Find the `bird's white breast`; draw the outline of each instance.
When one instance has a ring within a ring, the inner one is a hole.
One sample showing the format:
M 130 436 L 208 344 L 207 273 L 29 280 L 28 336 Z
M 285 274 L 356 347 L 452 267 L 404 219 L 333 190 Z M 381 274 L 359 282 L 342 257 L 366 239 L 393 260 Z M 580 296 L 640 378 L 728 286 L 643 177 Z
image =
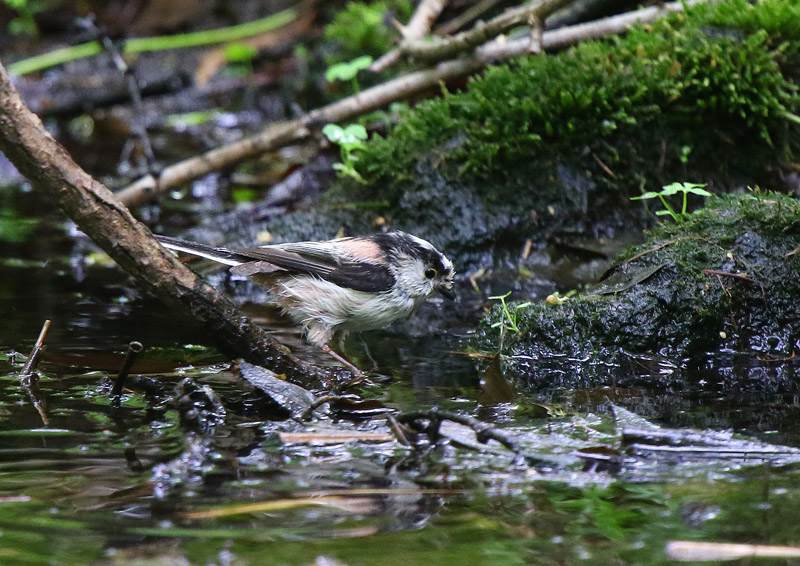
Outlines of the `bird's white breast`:
M 394 291 L 387 293 L 371 293 L 345 288 L 324 280 L 309 276 L 300 276 L 277 282 L 273 287 L 278 303 L 289 316 L 306 327 L 309 332 L 308 337 L 311 342 L 322 344 L 327 343 L 333 334 L 340 331 L 361 331 L 385 327 L 395 320 L 409 316 L 415 305 L 415 301 L 409 297 Z

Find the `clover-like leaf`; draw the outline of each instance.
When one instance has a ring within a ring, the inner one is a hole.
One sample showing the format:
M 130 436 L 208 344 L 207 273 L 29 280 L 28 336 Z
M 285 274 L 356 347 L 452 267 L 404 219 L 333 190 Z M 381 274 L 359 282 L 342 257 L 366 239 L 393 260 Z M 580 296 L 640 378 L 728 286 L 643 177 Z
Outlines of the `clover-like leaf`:
M 326 70 L 325 77 L 328 82 L 341 81 L 349 81 L 355 78 L 360 70 L 367 68 L 371 65 L 373 59 L 369 56 L 362 56 L 352 61 L 340 63 L 333 65 Z
M 322 129 L 323 134 L 331 141 L 343 147 L 349 152 L 353 149 L 359 147 L 368 136 L 366 129 L 361 124 L 353 124 L 349 125 L 344 128 L 334 124 L 328 124 Z
M 336 124 L 330 123 L 325 126 L 322 130 L 323 135 L 325 135 L 328 140 L 335 143 L 339 143 L 342 138 L 344 134 L 344 130 L 340 126 Z
M 338 80 L 344 81 L 348 81 L 355 77 L 357 71 L 352 68 L 348 63 L 339 63 L 328 68 L 325 73 L 325 77 L 328 82 L 334 82 Z
M 343 134 L 346 138 L 361 141 L 367 140 L 368 136 L 367 132 L 364 126 L 360 124 L 351 124 L 344 128 Z
M 364 69 L 369 68 L 373 61 L 373 57 L 366 55 L 357 58 L 350 62 L 350 64 L 357 72 Z

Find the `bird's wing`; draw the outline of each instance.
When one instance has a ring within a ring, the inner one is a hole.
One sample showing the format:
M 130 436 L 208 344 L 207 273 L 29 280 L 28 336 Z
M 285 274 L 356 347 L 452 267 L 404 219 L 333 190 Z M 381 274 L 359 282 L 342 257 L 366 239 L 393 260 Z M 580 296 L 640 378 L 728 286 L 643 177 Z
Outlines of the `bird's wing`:
M 372 258 L 359 259 L 349 250 L 343 250 L 337 243 L 345 240 L 326 242 L 304 242 L 272 245 L 263 247 L 233 250 L 214 247 L 163 236 L 155 236 L 165 247 L 206 258 L 231 266 L 233 274 L 245 276 L 281 270 L 291 273 L 312 275 L 350 289 L 371 292 L 384 292 L 392 288 L 396 279 L 385 264 Z M 271 270 L 269 265 L 276 266 Z
M 317 275 L 323 277 L 333 272 L 338 265 L 337 258 L 330 250 L 326 250 L 320 246 L 313 246 L 314 242 L 309 242 L 307 246 L 282 244 L 237 250 L 238 253 L 253 260 L 267 262 L 290 271 Z
M 346 288 L 369 292 L 381 292 L 390 290 L 395 282 L 395 278 L 384 263 L 368 259 L 355 259 L 351 254 L 343 253 L 336 241 L 330 242 L 304 242 L 274 245 L 236 251 L 255 260 L 267 262 L 289 271 L 316 276 Z

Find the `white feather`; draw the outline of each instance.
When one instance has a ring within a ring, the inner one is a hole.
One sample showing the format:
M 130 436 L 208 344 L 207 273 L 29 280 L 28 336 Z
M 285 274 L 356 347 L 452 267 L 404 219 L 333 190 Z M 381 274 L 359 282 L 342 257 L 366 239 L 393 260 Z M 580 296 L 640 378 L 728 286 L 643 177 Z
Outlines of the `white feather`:
M 177 244 L 162 241 L 161 244 L 165 247 L 172 250 L 182 252 L 212 260 L 225 265 L 234 266 L 238 266 L 245 262 L 236 260 L 208 252 L 198 250 L 189 246 L 184 246 Z

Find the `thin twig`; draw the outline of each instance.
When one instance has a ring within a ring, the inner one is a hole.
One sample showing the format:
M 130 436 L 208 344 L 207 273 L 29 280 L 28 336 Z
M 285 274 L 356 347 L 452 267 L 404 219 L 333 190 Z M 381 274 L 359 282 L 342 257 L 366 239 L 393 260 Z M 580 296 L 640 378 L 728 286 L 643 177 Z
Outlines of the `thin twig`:
M 305 409 L 301 412 L 293 415 L 290 418 L 298 422 L 303 422 L 309 420 L 314 411 L 325 404 L 342 400 L 350 397 L 351 396 L 333 395 L 325 395 L 317 398 Z
M 126 356 L 118 375 L 114 383 L 110 396 L 112 399 L 112 403 L 119 405 L 121 395 L 124 387 L 125 381 L 134 363 L 138 356 L 143 350 L 143 346 L 141 342 L 133 341 L 129 344 Z
M 718 277 L 727 277 L 734 278 L 754 283 L 756 282 L 746 274 L 734 273 L 727 272 L 718 270 L 709 269 L 705 269 L 701 272 L 708 275 L 714 275 Z
M 21 376 L 26 376 L 35 372 L 37 366 L 45 349 L 44 341 L 52 321 L 48 319 L 44 323 L 42 327 L 38 338 L 21 373 Z
M 446 23 L 438 27 L 435 31 L 436 35 L 445 36 L 457 31 L 472 21 L 480 17 L 481 15 L 507 0 L 482 0 L 468 8 L 463 12 Z
M 387 414 L 386 419 L 390 429 L 399 443 L 405 446 L 410 446 L 410 443 L 402 427 L 395 417 L 391 414 Z
M 422 39 L 430 30 L 432 24 L 443 10 L 448 0 L 421 0 L 417 8 L 409 21 L 408 26 L 401 26 L 401 32 L 403 36 L 403 41 L 409 41 Z M 402 57 L 403 54 L 399 47 L 388 52 L 373 63 L 370 68 L 371 71 L 377 73 L 382 71 L 394 64 Z
M 542 20 L 556 10 L 569 3 L 572 0 L 534 0 L 523 5 L 507 10 L 502 14 L 486 22 L 479 22 L 471 29 L 451 37 L 426 40 L 403 41 L 400 46 L 401 52 L 406 56 L 421 60 L 436 61 L 446 59 L 467 51 L 499 35 L 512 27 L 528 23 L 531 18 Z
M 483 65 L 480 61 L 464 59 L 442 63 L 432 69 L 410 73 L 313 111 L 300 118 L 275 125 L 258 134 L 177 163 L 164 169 L 157 179 L 149 174 L 116 194 L 118 198 L 129 207 L 141 205 L 176 186 L 204 176 L 209 173 L 225 168 L 270 150 L 302 140 L 309 136 L 312 130 L 318 130 L 327 123 L 344 121 L 386 105 L 393 101 L 404 98 L 444 81 L 463 76 L 480 69 Z
M 128 206 L 139 206 L 175 187 L 267 152 L 304 139 L 325 123 L 346 121 L 417 93 L 443 82 L 468 75 L 479 70 L 489 63 L 529 54 L 531 48 L 530 37 L 504 42 L 492 41 L 478 48 L 473 57 L 447 61 L 429 69 L 408 73 L 319 109 L 292 121 L 273 125 L 258 134 L 174 164 L 163 169 L 157 180 L 153 175 L 144 176 L 115 195 Z M 652 21 L 668 13 L 682 11 L 685 3 L 672 2 L 588 23 L 542 33 L 542 47 L 545 51 L 563 48 L 577 42 L 626 31 L 632 24 Z M 689 0 L 686 4 L 690 6 L 710 0 Z
M 20 375 L 20 384 L 25 390 L 32 404 L 39 414 L 42 421 L 46 427 L 49 423 L 49 418 L 46 412 L 46 403 L 39 388 L 39 376 L 35 372 L 42 355 L 46 348 L 44 341 L 52 321 L 48 319 L 44 323 L 26 363 Z

